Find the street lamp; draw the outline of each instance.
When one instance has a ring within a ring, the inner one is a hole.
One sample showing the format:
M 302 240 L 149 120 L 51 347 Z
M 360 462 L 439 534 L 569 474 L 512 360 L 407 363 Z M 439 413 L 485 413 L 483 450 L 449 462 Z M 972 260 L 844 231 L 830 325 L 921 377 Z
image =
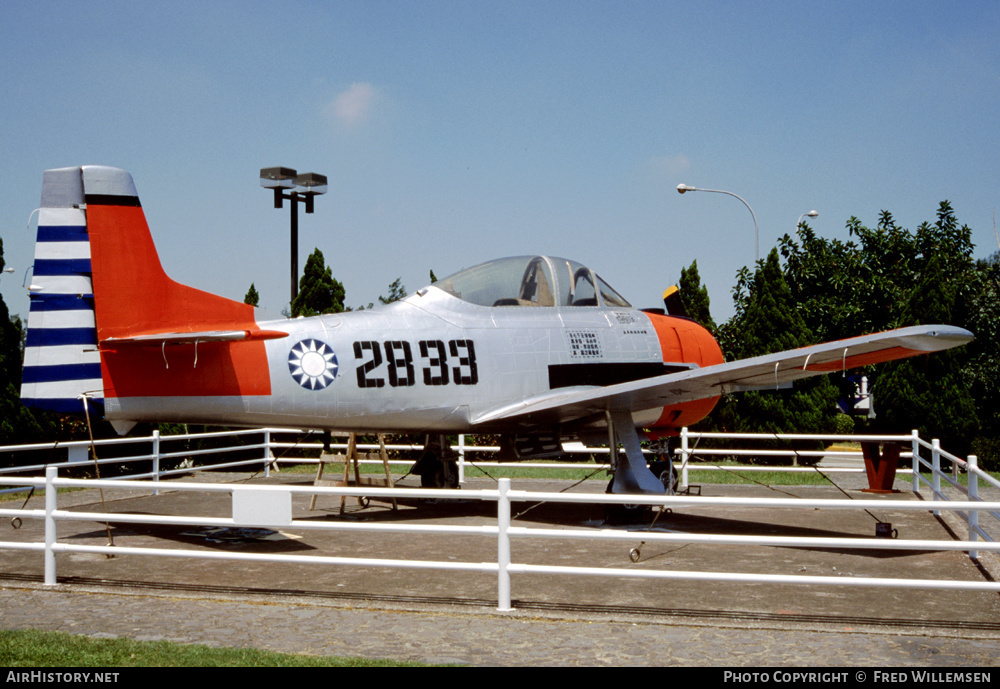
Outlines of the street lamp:
M 803 218 L 807 216 L 811 218 L 814 218 L 818 216 L 818 211 L 812 210 L 807 213 L 800 215 L 797 223 L 796 228 L 797 228 L 802 224 Z
M 689 191 L 698 191 L 727 194 L 736 198 L 742 202 L 748 209 L 751 213 L 754 222 L 755 230 L 755 244 L 756 260 L 759 261 L 759 231 L 756 217 L 753 210 L 747 202 L 742 198 L 734 193 L 722 190 L 706 189 L 698 188 L 686 185 L 682 183 L 678 185 L 677 189 L 678 193 L 683 194 Z
M 298 174 L 294 169 L 282 167 L 272 167 L 260 169 L 260 186 L 274 190 L 274 208 L 281 209 L 285 199 L 292 201 L 291 210 L 291 302 L 297 297 L 298 269 L 298 206 L 300 202 L 304 204 L 306 213 L 314 213 L 314 197 L 326 193 L 328 188 L 326 176 L 315 173 Z

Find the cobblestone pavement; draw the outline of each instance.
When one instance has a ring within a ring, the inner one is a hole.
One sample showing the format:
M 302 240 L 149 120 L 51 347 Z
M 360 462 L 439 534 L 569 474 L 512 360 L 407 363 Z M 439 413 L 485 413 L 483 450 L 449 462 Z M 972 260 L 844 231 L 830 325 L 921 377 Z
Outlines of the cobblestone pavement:
M 432 663 L 453 663 L 476 666 L 649 666 L 748 667 L 980 667 L 998 665 L 996 638 L 962 639 L 951 633 L 929 636 L 893 632 L 861 633 L 832 626 L 827 631 L 665 623 L 653 620 L 615 620 L 614 616 L 570 617 L 542 617 L 528 613 L 502 614 L 472 613 L 444 608 L 430 611 L 332 607 L 282 599 L 193 597 L 3 587 L 0 591 L 1 627 L 55 630 L 99 638 L 114 637 L 202 644 L 217 647 L 251 647 L 289 653 L 354 656 Z

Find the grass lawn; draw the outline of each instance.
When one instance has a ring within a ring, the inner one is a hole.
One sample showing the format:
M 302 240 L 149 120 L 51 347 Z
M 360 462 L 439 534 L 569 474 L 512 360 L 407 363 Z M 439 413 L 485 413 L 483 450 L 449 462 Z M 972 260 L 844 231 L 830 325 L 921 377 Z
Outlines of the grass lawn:
M 18 501 L 22 503 L 29 497 L 30 487 L 26 487 L 25 490 L 9 493 L 0 493 L 0 502 L 7 501 Z M 86 488 L 72 487 L 70 488 L 61 488 L 57 489 L 57 493 L 61 494 L 85 490 Z M 36 488 L 31 499 L 43 497 L 45 494 L 45 488 Z M 0 480 L 0 487 L 6 488 L 11 486 L 5 486 Z
M 250 649 L 212 648 L 207 646 L 180 644 L 164 641 L 142 642 L 121 638 L 98 638 L 54 632 L 27 630 L 0 630 L 0 667 L 90 667 L 107 668 L 130 667 L 419 667 L 423 664 L 347 657 L 327 657 L 279 653 Z
M 762 483 L 769 485 L 828 485 L 829 481 L 816 471 L 807 472 L 757 471 L 740 472 L 742 465 L 731 461 L 713 461 L 705 463 L 725 468 L 718 470 L 699 470 L 699 462 L 689 463 L 690 480 L 695 483 L 741 484 Z M 532 464 L 552 464 L 552 460 L 541 460 L 537 462 L 529 461 L 480 468 L 476 464 L 466 463 L 465 474 L 468 478 L 484 477 L 522 479 L 531 478 L 576 481 L 584 480 L 609 481 L 611 477 L 606 470 L 595 465 L 591 468 L 537 467 Z M 315 474 L 317 465 L 303 464 L 280 467 L 282 472 L 288 471 L 294 473 Z M 361 464 L 360 473 L 367 475 L 385 475 L 381 465 Z M 399 480 L 404 474 L 403 465 L 391 465 L 390 470 L 394 479 Z M 324 474 L 324 479 L 339 474 L 328 467 Z

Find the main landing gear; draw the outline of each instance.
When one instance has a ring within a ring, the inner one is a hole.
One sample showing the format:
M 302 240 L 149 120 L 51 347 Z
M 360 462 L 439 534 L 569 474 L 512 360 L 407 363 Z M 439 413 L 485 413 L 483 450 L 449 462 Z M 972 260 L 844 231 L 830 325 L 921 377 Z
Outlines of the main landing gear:
M 607 415 L 612 467 L 614 476 L 608 487 L 607 493 L 622 494 L 640 494 L 657 495 L 672 494 L 677 484 L 677 478 L 670 459 L 655 462 L 648 468 L 631 413 L 608 411 Z M 646 505 L 607 505 L 606 520 L 608 524 L 617 525 L 650 522 L 652 509 Z M 624 458 L 618 451 L 619 442 L 624 449 Z

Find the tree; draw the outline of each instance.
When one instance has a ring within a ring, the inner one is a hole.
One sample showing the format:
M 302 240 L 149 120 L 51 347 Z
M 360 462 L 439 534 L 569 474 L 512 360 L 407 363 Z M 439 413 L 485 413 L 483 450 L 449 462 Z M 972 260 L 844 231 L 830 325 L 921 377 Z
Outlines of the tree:
M 36 416 L 21 403 L 20 396 L 21 376 L 23 356 L 22 341 L 22 326 L 19 316 L 10 317 L 7 305 L 0 296 L 0 445 L 23 443 L 39 440 L 44 436 L 51 420 L 45 415 Z M 0 272 L 5 266 L 2 239 L 0 239 Z
M 12 319 L 5 303 L 0 296 L 0 377 L 0 382 L 13 383 L 16 387 L 20 387 L 22 354 L 21 347 L 21 324 L 19 318 Z M 5 266 L 2 239 L 0 239 L 0 272 Z
M 966 327 L 975 334 L 976 339 L 964 348 L 968 358 L 963 370 L 964 379 L 975 402 L 980 428 L 979 436 L 972 442 L 972 452 L 978 456 L 980 465 L 991 470 L 1000 470 L 1000 252 L 996 252 L 989 259 L 977 262 L 976 273 L 979 283 L 967 307 L 968 321 Z
M 291 305 L 291 317 L 343 312 L 345 292 L 343 285 L 333 277 L 331 269 L 326 264 L 322 253 L 317 247 L 307 260 L 302 277 L 299 282 L 299 292 Z
M 735 290 L 736 314 L 718 330 L 720 343 L 728 359 L 742 359 L 814 344 L 818 341 L 805 323 L 782 273 L 777 249 L 773 249 L 751 277 L 746 268 L 741 273 Z M 756 392 L 745 392 L 726 398 L 713 415 L 713 422 L 716 427 L 731 431 L 773 433 L 794 431 L 806 433 L 829 433 L 833 431 L 836 415 L 836 389 L 825 375 L 799 382 L 791 389 Z
M 794 239 L 786 235 L 778 242 L 785 261 L 784 275 L 798 310 L 818 341 L 828 341 L 915 324 L 943 323 L 967 328 L 977 339 L 957 350 L 864 368 L 873 396 L 876 418 L 872 425 L 883 431 L 907 433 L 915 428 L 927 437 L 939 437 L 949 451 L 959 454 L 976 453 L 982 465 L 1000 468 L 1000 269 L 1000 252 L 986 261 L 974 261 L 970 227 L 960 224 L 949 201 L 940 202 L 934 222 L 923 222 L 914 232 L 898 226 L 890 212 L 882 210 L 875 228 L 867 228 L 855 217 L 846 224 L 851 240 L 844 242 L 820 238 L 806 225 L 800 226 Z M 850 380 L 841 376 L 830 377 L 845 395 L 852 392 Z M 735 293 L 745 293 L 751 281 L 747 270 L 740 274 Z
M 701 285 L 696 259 L 687 270 L 682 268 L 678 288 L 686 311 L 689 317 L 713 333 L 718 329 L 710 313 L 710 300 L 707 288 Z
M 255 283 L 252 283 L 249 289 L 244 298 L 244 303 L 256 307 L 259 305 L 259 295 L 255 287 Z
M 966 300 L 971 297 L 975 281 L 971 275 L 975 268 L 972 256 L 971 230 L 966 226 L 960 226 L 949 203 L 942 201 L 934 223 L 924 223 L 914 232 L 898 227 L 889 211 L 881 211 L 876 228 L 867 228 L 854 216 L 847 223 L 848 234 L 857 241 L 844 242 L 820 238 L 805 224 L 800 226 L 795 240 L 786 235 L 778 241 L 785 264 L 785 279 L 806 323 L 821 340 L 834 340 L 898 327 L 902 308 L 932 258 L 937 257 L 941 262 L 944 282 L 959 286 L 959 292 Z M 966 318 L 960 311 L 952 315 L 960 322 Z
M 405 288 L 401 283 L 401 277 L 399 277 L 389 285 L 389 297 L 379 296 L 380 303 L 387 304 L 404 298 L 407 296 L 407 292 Z
M 959 456 L 969 455 L 973 438 L 978 434 L 979 424 L 976 406 L 962 372 L 962 364 L 969 354 L 961 350 L 950 350 L 927 356 L 920 356 L 885 364 L 873 393 L 876 404 L 876 426 L 887 432 L 904 433 L 916 428 L 925 439 L 938 438 L 946 450 Z M 932 255 L 923 273 L 921 281 L 914 286 L 900 316 L 901 325 L 951 324 L 956 307 L 957 286 L 948 282 L 944 269 L 945 258 Z
M 981 327 L 988 323 L 994 299 L 983 293 L 986 284 L 972 257 L 971 229 L 958 223 L 950 203 L 943 201 L 939 205 L 935 222 L 921 224 L 915 232 L 899 227 L 889 211 L 881 211 L 876 228 L 867 228 L 855 217 L 846 226 L 853 241 L 843 242 L 819 238 L 807 225 L 799 226 L 795 240 L 786 235 L 778 242 L 786 262 L 785 276 L 803 318 L 820 341 L 831 341 L 915 323 L 912 306 L 906 316 L 907 304 L 917 297 L 913 293 L 914 285 L 921 285 L 929 297 L 947 293 L 950 306 L 937 322 L 962 326 L 977 332 L 972 319 L 977 312 Z M 873 391 L 879 388 L 878 377 L 889 368 L 878 366 L 863 370 Z M 836 376 L 834 380 L 845 397 L 853 393 L 851 381 Z M 980 352 L 977 341 L 958 356 L 967 358 L 970 352 Z M 890 411 L 884 400 L 876 400 L 876 413 Z M 932 263 L 936 264 L 933 282 L 926 279 Z M 982 375 L 981 381 L 985 387 L 988 376 Z M 982 351 L 984 365 L 989 356 Z M 894 403 L 905 404 L 904 400 L 896 399 Z

